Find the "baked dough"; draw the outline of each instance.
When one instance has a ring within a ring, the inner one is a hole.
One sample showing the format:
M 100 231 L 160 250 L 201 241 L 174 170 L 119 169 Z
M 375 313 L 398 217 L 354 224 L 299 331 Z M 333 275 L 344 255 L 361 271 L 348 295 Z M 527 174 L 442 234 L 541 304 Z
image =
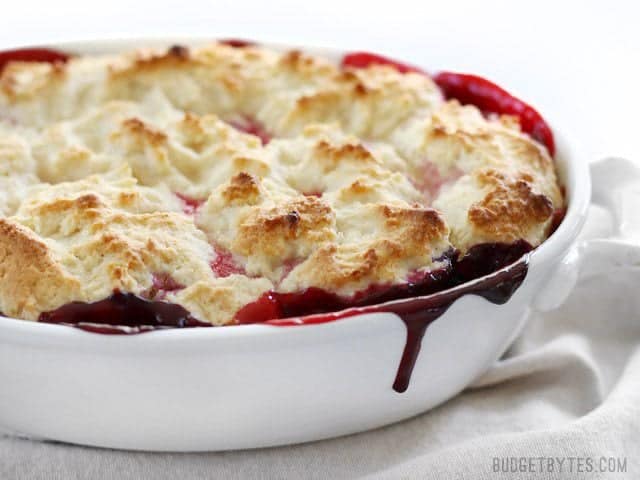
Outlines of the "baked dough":
M 30 320 L 72 301 L 97 302 L 117 290 L 178 303 L 199 319 L 216 325 L 233 324 L 235 312 L 267 291 L 296 292 L 315 286 L 347 297 L 374 285 L 405 283 L 414 274 L 441 268 L 449 251 L 462 255 L 475 245 L 488 242 L 540 244 L 549 235 L 554 211 L 563 205 L 553 161 L 545 147 L 521 132 L 516 118 L 483 115 L 477 108 L 444 100 L 439 88 L 426 75 L 398 72 L 382 65 L 361 69 L 341 68 L 325 59 L 295 51 L 279 52 L 255 46 L 236 48 L 218 43 L 198 48 L 173 47 L 167 50 L 140 50 L 119 55 L 75 57 L 65 64 L 11 62 L 0 75 L 0 309 L 5 315 Z

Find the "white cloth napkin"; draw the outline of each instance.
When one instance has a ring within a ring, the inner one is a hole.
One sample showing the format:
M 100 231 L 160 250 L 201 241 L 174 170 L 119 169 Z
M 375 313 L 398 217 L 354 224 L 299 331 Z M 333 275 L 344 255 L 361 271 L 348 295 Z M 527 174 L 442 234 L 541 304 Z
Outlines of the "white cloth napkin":
M 552 313 L 534 316 L 507 355 L 466 391 L 440 407 L 408 421 L 366 433 L 303 445 L 248 451 L 202 454 L 155 454 L 94 449 L 48 442 L 39 442 L 8 436 L 0 437 L 0 479 L 174 479 L 219 478 L 232 479 L 263 478 L 326 478 L 507 479 L 599 479 L 640 479 L 640 282 L 640 261 L 617 261 L 608 269 L 590 269 L 590 257 L 583 263 L 589 278 L 583 277 L 564 305 Z M 640 245 L 634 212 L 640 211 L 640 184 L 629 181 L 616 197 L 619 215 L 614 219 L 604 208 L 592 206 L 582 239 L 625 234 L 627 243 Z M 600 168 L 596 182 L 606 186 L 615 169 Z

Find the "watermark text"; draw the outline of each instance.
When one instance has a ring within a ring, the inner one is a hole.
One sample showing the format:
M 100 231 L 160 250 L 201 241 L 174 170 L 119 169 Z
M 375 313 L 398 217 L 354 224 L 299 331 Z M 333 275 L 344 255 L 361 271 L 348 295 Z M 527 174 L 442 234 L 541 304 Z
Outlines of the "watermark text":
M 610 457 L 606 456 L 596 457 L 542 457 L 493 457 L 492 462 L 492 471 L 496 473 L 575 473 L 579 474 L 588 473 L 623 473 L 627 472 L 627 457 Z

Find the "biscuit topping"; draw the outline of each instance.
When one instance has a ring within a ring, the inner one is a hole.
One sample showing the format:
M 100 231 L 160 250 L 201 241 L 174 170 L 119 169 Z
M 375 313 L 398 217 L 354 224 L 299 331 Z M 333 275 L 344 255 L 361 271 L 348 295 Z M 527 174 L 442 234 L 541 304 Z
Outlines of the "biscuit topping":
M 250 44 L 227 41 L 197 48 L 175 46 L 167 50 L 143 50 L 119 55 L 54 57 L 55 62 L 0 59 L 0 177 L 0 310 L 7 316 L 33 320 L 74 302 L 89 304 L 113 297 L 123 304 L 140 304 L 135 298 L 177 305 L 184 324 L 203 322 L 221 326 L 245 321 L 251 304 L 302 292 L 327 292 L 339 299 L 360 298 L 365 292 L 419 282 L 433 272 L 442 272 L 478 245 L 490 243 L 538 246 L 550 233 L 555 212 L 564 206 L 551 156 L 538 134 L 512 116 L 495 114 L 449 99 L 429 76 L 412 68 L 399 68 L 363 54 L 341 65 L 297 51 L 281 53 Z

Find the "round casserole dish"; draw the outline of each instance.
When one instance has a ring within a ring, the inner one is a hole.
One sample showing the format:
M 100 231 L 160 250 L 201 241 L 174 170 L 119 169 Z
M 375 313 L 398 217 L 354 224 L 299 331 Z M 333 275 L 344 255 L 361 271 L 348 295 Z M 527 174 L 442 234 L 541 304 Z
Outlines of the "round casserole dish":
M 457 394 L 500 357 L 520 331 L 532 309 L 551 309 L 570 292 L 576 277 L 574 242 L 583 224 L 590 198 L 590 179 L 586 161 L 556 129 L 558 175 L 566 189 L 567 214 L 553 235 L 521 261 L 527 267 L 525 279 L 506 303 L 497 305 L 476 294 L 461 294 L 442 315 L 430 324 L 423 338 L 407 390 L 401 393 L 392 388 L 407 340 L 407 328 L 398 316 L 377 306 L 375 312 L 356 312 L 335 321 L 284 327 L 254 324 L 222 328 L 166 330 L 128 336 L 98 335 L 63 326 L 28 322 L 0 317 L 0 425 L 23 435 L 103 447 L 163 451 L 204 451 L 263 447 L 316 440 L 375 428 L 419 414 Z M 58 49 L 85 54 L 113 52 L 144 45 L 199 44 L 207 40 L 165 39 L 54 45 Z M 345 52 L 295 47 L 338 60 Z M 468 289 L 492 279 L 480 278 L 452 290 Z M 393 302 L 397 306 L 421 300 L 412 298 Z

